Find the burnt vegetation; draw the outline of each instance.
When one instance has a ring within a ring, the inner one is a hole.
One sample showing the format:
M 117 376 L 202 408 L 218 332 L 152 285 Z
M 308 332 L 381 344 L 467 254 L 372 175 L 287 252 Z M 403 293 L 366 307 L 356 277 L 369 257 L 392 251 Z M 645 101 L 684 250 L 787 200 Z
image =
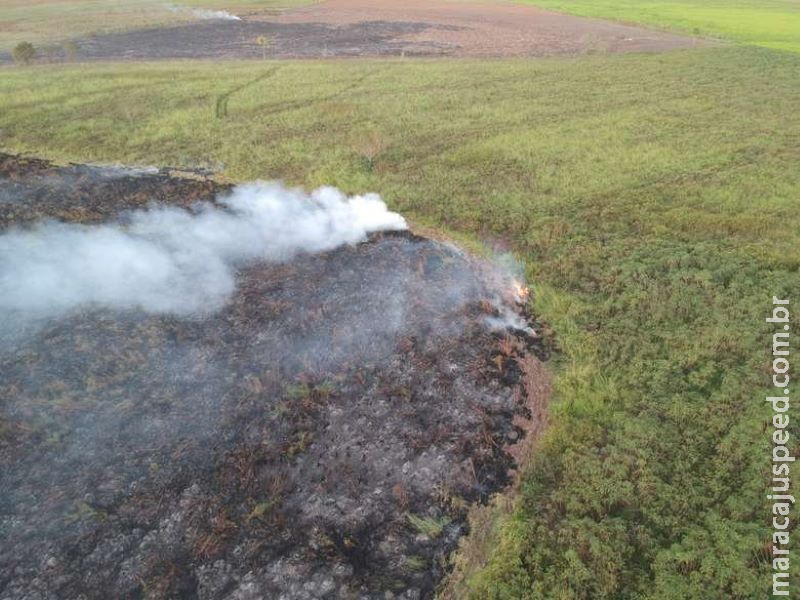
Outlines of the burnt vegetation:
M 405 598 L 430 597 L 460 536 L 466 533 L 466 509 L 506 485 L 516 465 L 509 449 L 521 440 L 530 417 L 523 366 L 548 358 L 547 343 L 513 324 L 533 321 L 506 293 L 504 276 L 452 247 L 407 233 L 375 234 L 365 243 L 279 263 L 253 263 L 237 273 L 237 291 L 226 307 L 210 316 L 191 318 L 90 308 L 45 323 L 0 347 L 0 534 L 0 587 L 4 598 L 253 598 L 264 597 L 321 598 L 393 593 Z M 156 201 L 190 205 L 225 190 L 211 181 L 76 166 L 57 169 L 44 162 L 4 156 L 0 162 L 0 222 L 5 229 L 46 218 L 89 223 L 116 219 L 122 211 Z M 509 317 L 508 328 L 495 324 Z

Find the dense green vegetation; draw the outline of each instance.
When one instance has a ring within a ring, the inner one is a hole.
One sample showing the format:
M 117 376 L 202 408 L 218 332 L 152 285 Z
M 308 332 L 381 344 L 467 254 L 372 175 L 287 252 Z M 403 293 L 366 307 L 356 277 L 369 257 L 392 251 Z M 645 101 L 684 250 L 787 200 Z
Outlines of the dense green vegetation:
M 42 67 L 3 70 L 0 76 L 1 147 L 58 159 L 184 166 L 219 166 L 232 179 L 277 178 L 304 185 L 334 184 L 350 192 L 374 190 L 416 222 L 478 237 L 507 239 L 524 260 L 534 286 L 536 310 L 554 325 L 560 345 L 551 424 L 524 476 L 517 504 L 502 518 L 485 566 L 462 581 L 474 598 L 758 598 L 769 590 L 769 509 L 765 495 L 769 476 L 768 381 L 770 330 L 763 321 L 774 294 L 794 298 L 800 286 L 800 121 L 800 56 L 740 46 L 678 53 L 523 61 L 382 61 L 224 64 L 176 63 Z
M 220 9 L 245 12 L 278 9 L 310 3 L 311 0 L 177 0 L 171 1 L 153 0 L 71 0 L 3 0 L 0 4 L 0 52 L 9 51 L 16 44 L 23 41 L 42 46 L 70 38 L 90 35 L 95 33 L 164 24 L 195 19 L 187 9 L 195 8 L 208 9 Z
M 766 47 L 800 52 L 800 4 L 794 0 L 523 0 L 532 4 L 585 16 L 599 17 L 678 30 L 699 35 L 725 38 Z

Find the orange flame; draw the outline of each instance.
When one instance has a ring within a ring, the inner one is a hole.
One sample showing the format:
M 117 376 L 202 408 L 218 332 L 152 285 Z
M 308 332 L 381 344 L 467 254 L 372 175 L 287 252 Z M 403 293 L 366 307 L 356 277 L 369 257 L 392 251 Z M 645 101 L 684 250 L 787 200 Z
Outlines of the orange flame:
M 529 288 L 516 279 L 512 281 L 512 287 L 514 294 L 515 298 L 520 302 L 525 302 L 529 299 L 530 292 Z

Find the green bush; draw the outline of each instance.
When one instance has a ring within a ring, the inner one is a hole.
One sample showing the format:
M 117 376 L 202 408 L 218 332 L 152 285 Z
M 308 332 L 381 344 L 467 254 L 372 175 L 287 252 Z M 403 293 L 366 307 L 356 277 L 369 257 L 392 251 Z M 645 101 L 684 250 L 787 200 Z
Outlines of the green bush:
M 22 64 L 28 64 L 35 58 L 36 52 L 35 47 L 29 42 L 20 42 L 13 50 L 12 54 L 15 61 Z

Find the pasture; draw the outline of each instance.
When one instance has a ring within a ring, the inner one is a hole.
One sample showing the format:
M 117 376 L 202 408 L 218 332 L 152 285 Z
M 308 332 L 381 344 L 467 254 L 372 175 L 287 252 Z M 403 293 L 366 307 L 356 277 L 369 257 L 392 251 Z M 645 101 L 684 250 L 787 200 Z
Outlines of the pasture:
M 770 331 L 763 321 L 773 296 L 792 296 L 800 287 L 800 122 L 800 29 L 795 2 L 607 2 L 603 0 L 536 0 L 538 6 L 725 39 L 732 43 L 659 53 L 588 53 L 550 58 L 177 61 L 41 65 L 0 68 L 0 149 L 58 160 L 211 169 L 223 180 L 279 179 L 296 186 L 334 185 L 349 193 L 375 191 L 421 230 L 436 230 L 472 246 L 500 245 L 512 249 L 525 265 L 535 311 L 548 323 L 561 350 L 551 363 L 555 377 L 549 424 L 513 490 L 473 514 L 473 525 L 442 593 L 454 598 L 760 598 L 772 584 L 766 487 L 770 471 L 767 405 Z

